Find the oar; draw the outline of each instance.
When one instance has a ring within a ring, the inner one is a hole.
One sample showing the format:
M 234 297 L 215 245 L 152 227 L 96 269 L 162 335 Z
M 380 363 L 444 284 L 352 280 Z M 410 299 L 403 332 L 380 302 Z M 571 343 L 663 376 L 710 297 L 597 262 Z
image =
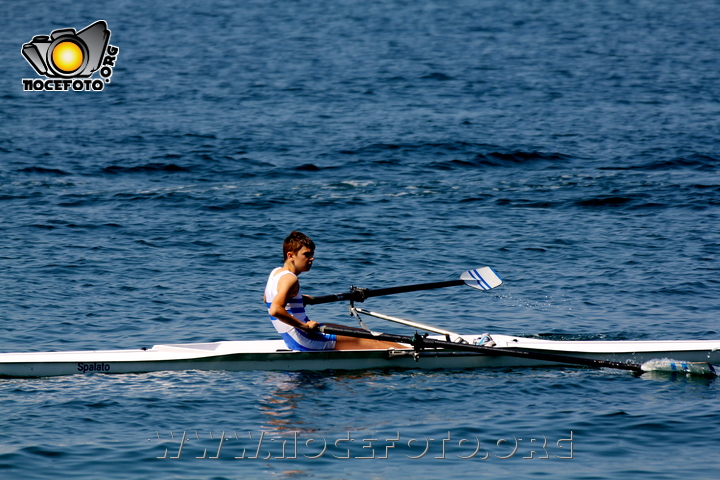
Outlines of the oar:
M 398 318 L 367 310 L 361 308 L 353 307 L 350 311 L 354 310 L 357 313 L 371 316 L 400 324 L 427 331 L 444 335 L 448 338 L 453 337 L 458 337 L 459 334 L 436 327 L 409 320 Z
M 323 296 L 306 298 L 305 304 L 312 305 L 349 300 L 347 301 L 363 302 L 366 298 L 387 295 L 433 289 L 462 285 L 466 285 L 481 290 L 488 290 L 496 287 L 502 284 L 502 279 L 489 267 L 482 267 L 482 268 L 471 270 L 464 272 L 458 280 L 445 281 L 402 286 L 370 290 L 365 288 L 351 287 L 351 291 L 343 293 L 327 295 Z
M 416 333 L 412 337 L 400 335 L 368 332 L 360 330 L 323 325 L 318 328 L 323 333 L 409 344 L 419 351 L 425 348 L 441 348 L 449 350 L 474 352 L 492 356 L 507 356 L 575 365 L 581 365 L 596 368 L 609 368 L 627 370 L 637 373 L 652 371 L 675 372 L 682 372 L 701 375 L 717 375 L 711 364 L 702 362 L 680 362 L 666 359 L 648 361 L 643 364 L 625 363 L 537 352 L 459 343 L 427 338 Z

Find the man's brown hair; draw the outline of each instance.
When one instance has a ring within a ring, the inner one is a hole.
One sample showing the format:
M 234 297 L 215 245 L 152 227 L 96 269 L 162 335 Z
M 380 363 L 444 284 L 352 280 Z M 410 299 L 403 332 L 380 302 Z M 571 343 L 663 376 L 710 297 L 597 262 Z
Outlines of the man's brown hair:
M 283 254 L 284 258 L 283 261 L 287 260 L 287 255 L 289 252 L 296 253 L 304 246 L 313 251 L 315 250 L 315 243 L 306 235 L 297 231 L 292 231 L 285 239 L 283 243 Z

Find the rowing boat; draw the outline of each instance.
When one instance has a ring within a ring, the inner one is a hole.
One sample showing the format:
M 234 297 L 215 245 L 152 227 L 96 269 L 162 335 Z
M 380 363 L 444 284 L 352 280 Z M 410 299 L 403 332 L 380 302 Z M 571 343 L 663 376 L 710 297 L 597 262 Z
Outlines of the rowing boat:
M 321 330 L 331 333 L 391 341 L 401 344 L 404 348 L 318 351 L 295 351 L 288 349 L 283 340 L 227 341 L 205 343 L 156 345 L 152 347 L 128 350 L 4 353 L 0 354 L 0 377 L 38 377 L 83 374 L 123 374 L 167 371 L 210 370 L 242 371 L 259 370 L 269 371 L 403 369 L 452 369 L 546 367 L 554 365 L 571 365 L 625 369 L 640 373 L 647 371 L 677 371 L 692 374 L 715 374 L 712 364 L 720 364 L 720 340 L 667 340 L 571 341 L 488 334 L 464 335 L 416 322 L 389 316 L 356 307 L 354 302 L 362 302 L 368 297 L 465 284 L 479 290 L 488 290 L 499 286 L 503 281 L 488 267 L 462 273 L 460 280 L 430 283 L 374 290 L 354 288 L 349 292 L 307 299 L 307 305 L 346 300 L 350 300 L 350 312 L 360 322 L 361 330 L 324 325 Z M 360 313 L 439 334 L 435 336 L 421 335 L 405 336 L 372 332 L 359 317 Z
M 117 374 L 196 370 L 218 370 L 237 371 L 260 370 L 293 371 L 396 369 L 447 369 L 539 367 L 567 364 L 553 361 L 433 348 L 417 351 L 409 346 L 405 349 L 329 351 L 302 352 L 289 350 L 282 340 L 262 340 L 258 341 L 226 341 L 207 343 L 156 345 L 148 349 L 12 353 L 0 353 L 0 376 L 13 377 L 40 377 L 79 374 Z M 641 364 L 654 359 L 672 358 L 682 370 L 682 363 L 697 362 L 720 364 L 720 340 L 612 341 L 563 341 L 502 335 L 491 335 L 495 347 L 522 352 L 551 354 L 613 362 Z M 460 335 L 470 346 L 485 335 Z M 430 339 L 442 340 L 444 336 L 429 336 Z

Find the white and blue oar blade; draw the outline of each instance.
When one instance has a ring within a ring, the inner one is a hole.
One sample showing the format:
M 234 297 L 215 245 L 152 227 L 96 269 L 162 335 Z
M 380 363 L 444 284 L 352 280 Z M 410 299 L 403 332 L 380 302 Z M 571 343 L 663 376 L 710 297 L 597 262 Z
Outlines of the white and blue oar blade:
M 488 290 L 496 287 L 502 284 L 502 279 L 489 267 L 483 267 L 481 268 L 467 271 L 462 274 L 460 278 L 467 285 L 480 290 Z
M 683 373 L 689 375 L 716 376 L 716 371 L 712 364 L 705 362 L 690 362 L 674 360 L 665 358 L 666 359 L 657 359 L 646 362 L 641 365 L 641 369 L 645 372 L 679 373 Z

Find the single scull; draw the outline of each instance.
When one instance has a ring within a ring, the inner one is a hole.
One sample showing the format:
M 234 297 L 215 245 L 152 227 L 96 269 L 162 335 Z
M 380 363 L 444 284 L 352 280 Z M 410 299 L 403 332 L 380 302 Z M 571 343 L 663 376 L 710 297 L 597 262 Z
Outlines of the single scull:
M 13 353 L 0 354 L 0 376 L 19 377 L 34 377 L 98 373 L 141 373 L 163 371 L 206 370 L 277 370 L 282 371 L 323 370 L 412 369 L 451 369 L 547 366 L 571 363 L 536 359 L 532 357 L 518 357 L 436 348 L 427 348 L 417 351 L 410 346 L 406 349 L 297 352 L 288 350 L 282 340 L 264 340 L 260 341 L 228 341 L 208 343 L 156 345 L 148 349 Z M 520 352 L 538 353 L 622 363 L 642 364 L 651 360 L 672 359 L 676 370 L 683 371 L 692 368 L 693 362 L 703 365 L 720 363 L 720 340 L 614 341 L 558 341 L 502 335 L 491 335 L 496 346 L 487 349 L 498 348 Z M 471 345 L 482 335 L 462 335 L 462 339 Z M 432 336 L 427 339 L 442 341 L 444 336 Z M 668 364 L 665 369 L 674 369 Z
M 208 370 L 244 371 L 253 370 L 297 371 L 306 370 L 449 369 L 539 367 L 566 365 L 617 368 L 635 371 L 672 371 L 706 375 L 714 374 L 713 364 L 720 364 L 720 340 L 564 341 L 489 334 L 463 335 L 422 324 L 356 308 L 353 303 L 373 296 L 465 284 L 481 290 L 493 288 L 503 283 L 492 270 L 487 267 L 463 273 L 461 280 L 377 290 L 353 289 L 347 293 L 309 299 L 309 305 L 349 299 L 351 313 L 360 320 L 358 313 L 368 315 L 441 334 L 437 336 L 402 336 L 361 330 L 324 327 L 328 332 L 394 341 L 403 344 L 408 348 L 381 350 L 310 351 L 304 352 L 289 350 L 282 340 L 230 341 L 206 343 L 157 345 L 149 349 L 8 353 L 0 353 L 0 377 L 38 377 L 81 374 L 119 374 L 167 371 Z

